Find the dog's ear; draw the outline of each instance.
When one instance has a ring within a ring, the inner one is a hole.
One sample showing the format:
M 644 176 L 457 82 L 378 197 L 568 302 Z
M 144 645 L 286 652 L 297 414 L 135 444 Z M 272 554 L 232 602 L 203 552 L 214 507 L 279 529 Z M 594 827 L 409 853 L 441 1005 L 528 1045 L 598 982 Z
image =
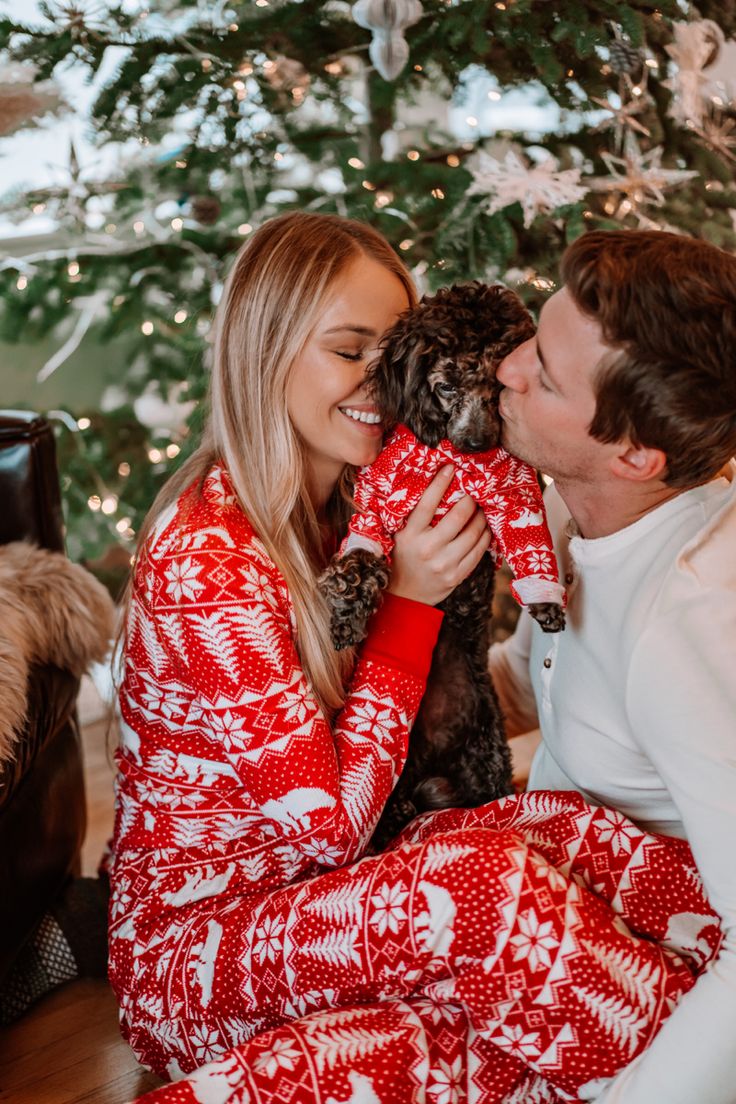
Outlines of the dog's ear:
M 426 295 L 415 307 L 404 313 L 383 338 L 381 351 L 377 360 L 370 365 L 366 374 L 366 388 L 380 410 L 387 429 L 398 422 L 406 423 L 426 445 L 434 448 L 446 435 L 447 415 L 438 405 L 428 384 L 429 373 L 441 352 L 442 312 L 431 306 L 433 300 Z
M 379 408 L 384 424 L 388 427 L 403 420 L 403 401 L 407 370 L 407 361 L 410 354 L 410 342 L 408 337 L 409 321 L 403 316 L 384 336 L 378 357 L 368 366 L 365 379 L 366 389 Z

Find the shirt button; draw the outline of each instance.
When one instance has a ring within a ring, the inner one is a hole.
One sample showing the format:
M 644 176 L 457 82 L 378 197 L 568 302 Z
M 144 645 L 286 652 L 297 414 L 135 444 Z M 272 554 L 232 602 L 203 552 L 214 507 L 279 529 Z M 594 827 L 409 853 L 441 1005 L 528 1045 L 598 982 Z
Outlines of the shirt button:
M 544 659 L 543 664 L 544 668 L 547 669 L 551 668 L 552 664 L 552 659 L 548 657 Z
M 565 584 L 569 586 L 573 583 L 574 579 L 574 575 L 571 573 L 567 573 L 564 578 Z

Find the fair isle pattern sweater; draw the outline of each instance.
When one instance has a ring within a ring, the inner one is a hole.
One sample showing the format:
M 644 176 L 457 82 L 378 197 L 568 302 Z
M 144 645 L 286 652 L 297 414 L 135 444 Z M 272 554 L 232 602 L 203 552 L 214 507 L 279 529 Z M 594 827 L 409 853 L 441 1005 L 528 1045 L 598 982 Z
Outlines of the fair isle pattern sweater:
M 354 495 L 358 510 L 351 519 L 348 536 L 341 549 L 343 553 L 357 547 L 367 548 L 390 559 L 394 534 L 402 528 L 425 490 L 441 467 L 449 463 L 455 467 L 455 476 L 438 509 L 437 519 L 464 495 L 469 495 L 483 510 L 494 540 L 493 551 L 497 564 L 504 555 L 515 577 L 511 587 L 514 596 L 521 605 L 551 602 L 564 605 L 564 589 L 560 583 L 552 539 L 546 520 L 542 496 L 535 472 L 530 466 L 499 447 L 480 453 L 461 453 L 446 438 L 433 448 L 424 444 L 405 425 L 398 425 L 390 435 L 376 461 L 359 472 Z

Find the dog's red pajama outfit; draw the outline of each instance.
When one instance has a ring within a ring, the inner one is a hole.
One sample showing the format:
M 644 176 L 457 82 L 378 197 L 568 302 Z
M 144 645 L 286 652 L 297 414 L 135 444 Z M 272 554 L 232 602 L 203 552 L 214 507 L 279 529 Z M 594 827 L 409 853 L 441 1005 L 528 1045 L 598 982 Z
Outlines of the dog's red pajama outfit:
M 408 734 L 422 695 L 441 613 L 388 596 L 359 653 L 343 707 L 331 725 L 321 712 L 298 662 L 292 611 L 285 583 L 235 501 L 222 470 L 214 469 L 200 494 L 192 486 L 162 517 L 137 562 L 120 704 L 123 718 L 111 878 L 110 977 L 120 1003 L 122 1030 L 140 1060 L 166 1077 L 191 1076 L 145 1097 L 160 1104 L 229 1104 L 377 1102 L 381 1104 L 555 1102 L 572 1099 L 580 1085 L 610 1075 L 642 1050 L 717 944 L 719 933 L 683 841 L 647 835 L 617 813 L 588 805 L 576 794 L 522 794 L 476 809 L 430 813 L 412 823 L 386 853 L 360 858 L 406 756 Z M 660 946 L 673 913 L 696 916 L 699 959 L 692 964 Z
M 343 553 L 357 547 L 367 548 L 390 559 L 394 534 L 401 529 L 430 482 L 443 465 L 450 463 L 455 467 L 455 477 L 439 508 L 437 517 L 441 516 L 464 494 L 470 495 L 483 510 L 495 541 L 494 554 L 499 562 L 501 552 L 515 576 L 510 588 L 520 605 L 552 602 L 564 606 L 564 589 L 559 581 L 552 539 L 546 521 L 542 496 L 534 469 L 500 447 L 480 453 L 461 453 L 446 438 L 434 448 L 421 443 L 407 426 L 399 425 L 391 434 L 375 462 L 359 472 L 354 495 L 358 510 L 350 521 L 349 534 L 341 549 Z

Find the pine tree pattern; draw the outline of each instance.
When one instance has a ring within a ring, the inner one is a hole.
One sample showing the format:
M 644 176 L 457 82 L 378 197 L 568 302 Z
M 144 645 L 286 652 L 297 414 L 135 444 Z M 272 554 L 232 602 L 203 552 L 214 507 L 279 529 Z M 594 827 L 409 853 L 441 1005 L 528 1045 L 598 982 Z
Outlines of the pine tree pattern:
M 185 493 L 138 558 L 121 702 L 124 739 L 119 750 L 115 844 L 111 866 L 110 977 L 119 999 L 122 1030 L 141 1062 L 173 1082 L 143 1098 L 151 1104 L 263 1104 L 281 1099 L 307 1104 L 474 1100 L 477 1104 L 558 1103 L 576 1098 L 582 1085 L 611 1076 L 643 1049 L 719 947 L 720 930 L 683 840 L 648 835 L 574 794 L 519 794 L 477 809 L 446 810 L 419 817 L 381 854 L 364 849 L 405 758 L 408 733 L 423 692 L 423 679 L 367 644 L 358 658 L 342 712 L 329 724 L 307 688 L 295 648 L 293 620 L 283 579 L 267 559 L 218 469 L 202 489 Z M 215 650 L 201 636 L 202 623 L 229 631 Z M 240 631 L 242 620 L 263 630 L 265 644 Z
M 514 574 L 511 590 L 518 603 L 553 602 L 563 605 L 565 600 L 539 485 L 533 469 L 500 447 L 478 454 L 461 453 L 446 439 L 435 448 L 422 444 L 407 427 L 399 425 L 390 436 L 376 461 L 359 473 L 354 496 L 359 511 L 352 518 L 343 551 L 356 546 L 371 547 L 389 557 L 393 547 L 393 535 L 400 530 L 430 482 L 444 464 L 451 463 L 455 469 L 455 476 L 439 508 L 439 514 L 446 512 L 464 493 L 473 497 L 483 510 L 499 551 L 497 563 L 504 555 Z

